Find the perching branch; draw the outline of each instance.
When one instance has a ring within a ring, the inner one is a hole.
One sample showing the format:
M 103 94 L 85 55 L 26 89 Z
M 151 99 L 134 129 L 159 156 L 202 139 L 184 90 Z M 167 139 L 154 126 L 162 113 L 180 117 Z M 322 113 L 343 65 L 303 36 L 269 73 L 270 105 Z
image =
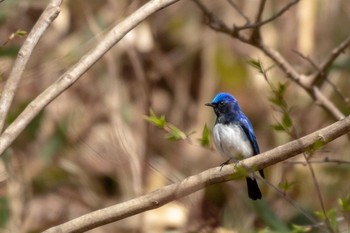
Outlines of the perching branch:
M 41 110 L 68 88 L 72 85 L 90 68 L 111 48 L 125 36 L 130 31 L 149 16 L 157 11 L 180 0 L 153 0 L 148 2 L 132 14 L 109 31 L 109 33 L 105 36 L 101 40 L 97 46 L 91 50 L 84 56 L 72 67 L 68 70 L 51 85 L 31 102 L 8 128 L 3 133 L 0 137 L 0 155 L 4 152 L 31 121 Z
M 224 166 L 221 171 L 220 167 L 211 168 L 199 174 L 189 177 L 178 183 L 166 186 L 143 196 L 112 206 L 92 212 L 67 222 L 44 231 L 44 233 L 58 233 L 63 232 L 67 233 L 76 232 L 82 232 L 113 222 L 153 209 L 158 208 L 174 200 L 181 198 L 197 191 L 207 186 L 242 177 L 246 174 L 241 170 L 245 169 L 248 171 L 259 170 L 285 160 L 308 150 L 315 148 L 315 145 L 324 145 L 345 134 L 350 131 L 350 116 L 336 122 L 329 126 L 301 138 L 288 143 L 261 154 L 241 161 L 233 165 Z
M 22 76 L 22 75 L 31 55 L 33 50 L 44 33 L 49 26 L 55 19 L 58 15 L 60 11 L 60 6 L 63 0 L 51 0 L 51 1 L 43 12 L 31 31 L 28 35 L 18 53 L 17 58 L 14 64 L 10 74 L 3 89 L 0 100 L 0 133 L 3 131 L 5 120 Z

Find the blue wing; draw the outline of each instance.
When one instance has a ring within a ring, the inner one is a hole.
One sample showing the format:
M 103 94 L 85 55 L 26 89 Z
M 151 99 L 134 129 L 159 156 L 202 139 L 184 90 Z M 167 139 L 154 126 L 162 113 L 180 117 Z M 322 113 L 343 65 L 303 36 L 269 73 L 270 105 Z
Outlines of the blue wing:
M 252 146 L 253 147 L 254 155 L 256 155 L 260 153 L 259 147 L 254 133 L 253 128 L 250 122 L 246 116 L 242 114 L 239 120 L 240 123 Z
M 255 155 L 259 154 L 260 152 L 258 144 L 254 133 L 253 128 L 248 118 L 243 114 L 242 114 L 239 119 L 240 124 L 248 138 L 253 148 L 254 154 Z M 264 178 L 264 174 L 263 170 L 259 170 L 260 175 Z

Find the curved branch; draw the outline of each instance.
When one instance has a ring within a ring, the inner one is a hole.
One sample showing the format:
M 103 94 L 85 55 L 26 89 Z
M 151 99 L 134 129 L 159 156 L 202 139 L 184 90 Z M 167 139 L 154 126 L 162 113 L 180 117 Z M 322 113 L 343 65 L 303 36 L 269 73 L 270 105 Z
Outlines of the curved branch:
M 154 0 L 148 2 L 132 14 L 109 31 L 109 32 L 100 42 L 95 48 L 91 50 L 84 56 L 71 68 L 65 73 L 54 83 L 50 86 L 32 101 L 15 120 L 3 133 L 0 137 L 0 155 L 4 152 L 31 121 L 38 113 L 52 101 L 73 84 L 90 68 L 111 48 L 125 36 L 130 31 L 149 16 L 161 9 L 180 0 Z
M 166 186 L 143 196 L 112 206 L 89 213 L 67 222 L 44 231 L 44 233 L 56 233 L 63 232 L 67 233 L 74 232 L 82 232 L 113 222 L 132 216 L 145 211 L 157 208 L 170 202 L 188 195 L 210 185 L 238 178 L 244 176 L 241 169 L 245 169 L 249 171 L 261 169 L 285 160 L 307 150 L 315 150 L 314 145 L 324 145 L 350 131 L 350 117 L 347 117 L 342 120 L 336 122 L 329 126 L 301 138 L 288 143 L 261 154 L 244 160 L 230 166 L 224 166 L 222 170 L 218 167 L 212 168 L 193 176 L 188 177 L 179 183 Z
M 33 50 L 44 33 L 49 26 L 54 20 L 58 15 L 60 11 L 60 6 L 63 0 L 52 0 L 43 12 L 24 42 L 17 56 L 16 60 L 9 76 L 3 89 L 0 100 L 0 132 L 2 132 L 5 122 L 5 120 L 12 102 L 19 83 L 22 77 L 22 75 L 31 55 Z

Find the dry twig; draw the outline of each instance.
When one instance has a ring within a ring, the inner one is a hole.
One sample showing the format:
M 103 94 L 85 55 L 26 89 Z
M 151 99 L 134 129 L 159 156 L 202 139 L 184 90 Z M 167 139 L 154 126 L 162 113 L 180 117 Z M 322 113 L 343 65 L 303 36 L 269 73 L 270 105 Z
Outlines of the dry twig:
M 33 50 L 46 30 L 53 21 L 58 15 L 60 11 L 60 6 L 63 0 L 51 0 L 51 1 L 43 12 L 24 42 L 18 54 L 10 74 L 3 89 L 0 100 L 0 133 L 3 131 L 5 120 L 18 86 L 25 68 L 28 62 Z
M 208 17 L 209 21 L 208 25 L 214 30 L 230 35 L 230 36 L 250 45 L 260 50 L 268 57 L 273 60 L 278 67 L 286 74 L 286 76 L 296 83 L 310 95 L 314 100 L 318 104 L 328 112 L 333 118 L 337 120 L 342 119 L 346 116 L 337 108 L 335 104 L 331 101 L 320 91 L 318 87 L 310 85 L 311 84 L 306 75 L 303 75 L 297 72 L 293 67 L 283 56 L 273 49 L 265 44 L 260 37 L 253 37 L 254 35 L 248 38 L 239 33 L 239 26 L 231 28 L 225 24 L 222 20 L 213 13 L 199 0 L 193 0 L 202 11 Z M 283 7 L 281 11 L 269 19 L 275 19 L 280 16 L 285 12 L 292 6 L 299 1 L 295 0 Z M 260 20 L 260 23 L 256 23 L 251 25 L 246 25 L 240 27 L 242 28 L 258 28 L 263 25 Z M 339 53 L 337 49 L 333 51 L 333 52 L 329 60 L 333 62 L 335 58 Z M 323 66 L 327 68 L 329 62 L 325 62 Z
M 154 0 L 148 2 L 132 14 L 109 31 L 109 33 L 103 38 L 101 40 L 97 46 L 91 50 L 84 56 L 72 67 L 68 70 L 51 85 L 32 101 L 15 120 L 11 125 L 9 125 L 0 137 L 0 155 L 4 152 L 31 121 L 39 112 L 68 88 L 72 85 L 111 48 L 124 37 L 127 33 L 152 14 L 165 7 L 180 0 Z

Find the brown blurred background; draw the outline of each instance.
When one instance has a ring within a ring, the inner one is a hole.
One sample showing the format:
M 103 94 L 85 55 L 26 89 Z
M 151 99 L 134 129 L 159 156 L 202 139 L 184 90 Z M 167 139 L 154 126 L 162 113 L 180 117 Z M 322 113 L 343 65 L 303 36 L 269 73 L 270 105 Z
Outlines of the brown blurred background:
M 280 116 L 269 101 L 271 89 L 262 76 L 246 63 L 250 58 L 259 59 L 266 68 L 274 64 L 257 50 L 227 36 L 213 31 L 208 27 L 202 13 L 192 1 L 181 1 L 150 17 L 131 32 L 99 61 L 75 84 L 46 108 L 28 127 L 0 159 L 0 225 L 3 232 L 37 232 L 97 209 L 125 201 L 220 164 L 225 160 L 212 148 L 203 148 L 198 141 L 205 123 L 211 128 L 214 122 L 214 113 L 203 105 L 211 100 L 218 91 L 233 93 L 253 125 L 262 152 L 291 140 L 288 135 L 273 130 L 271 126 Z M 274 190 L 261 182 L 264 200 L 254 203 L 247 198 L 245 184 L 243 180 L 213 186 L 160 208 L 90 231 L 97 232 L 272 232 L 294 223 L 309 224 L 303 213 L 296 209 Z M 101 36 L 147 1 L 113 0 L 64 1 L 60 15 L 47 31 L 34 51 L 25 72 L 7 121 L 11 122 L 31 100 L 52 83 L 84 54 L 98 43 Z M 350 5 L 347 1 L 303 0 L 276 20 L 262 28 L 262 37 L 267 44 L 280 52 L 299 71 L 308 75 L 313 67 L 292 50 L 296 50 L 320 63 L 349 33 Z M 8 76 L 17 53 L 25 38 L 18 37 L 8 40 L 9 36 L 19 29 L 29 32 L 48 2 L 36 0 L 6 0 L 0 3 L 0 44 L 7 43 L 0 48 L 0 76 L 3 84 Z M 290 81 L 275 67 L 267 74 L 273 83 L 289 83 L 285 98 L 292 109 L 290 113 L 299 136 L 310 133 L 335 121 L 325 111 L 318 107 L 306 93 Z M 276 186 L 286 181 L 294 184 L 285 194 L 309 213 L 320 210 L 313 181 L 306 166 L 285 162 L 266 169 L 267 179 Z M 327 210 L 338 208 L 336 199 L 349 194 L 349 164 L 318 163 L 313 165 L 315 169 Z M 164 115 L 169 122 L 186 132 L 194 131 L 189 140 L 171 141 L 165 139 L 163 131 L 145 121 L 151 107 L 157 115 Z M 349 56 L 348 51 L 333 64 L 329 78 L 339 89 L 343 96 L 349 97 Z M 318 161 L 327 158 L 349 160 L 349 143 L 345 136 L 326 146 L 313 155 Z M 205 4 L 226 22 L 239 25 L 244 23 L 243 19 L 225 0 L 213 1 L 205 0 Z M 349 108 L 328 84 L 321 89 L 348 116 Z M 238 6 L 250 17 L 254 17 L 259 4 L 257 0 L 237 1 Z M 263 18 L 269 18 L 289 1 L 268 0 Z M 290 161 L 303 161 L 303 156 L 297 156 Z M 349 230 L 345 221 L 341 221 L 341 228 Z

